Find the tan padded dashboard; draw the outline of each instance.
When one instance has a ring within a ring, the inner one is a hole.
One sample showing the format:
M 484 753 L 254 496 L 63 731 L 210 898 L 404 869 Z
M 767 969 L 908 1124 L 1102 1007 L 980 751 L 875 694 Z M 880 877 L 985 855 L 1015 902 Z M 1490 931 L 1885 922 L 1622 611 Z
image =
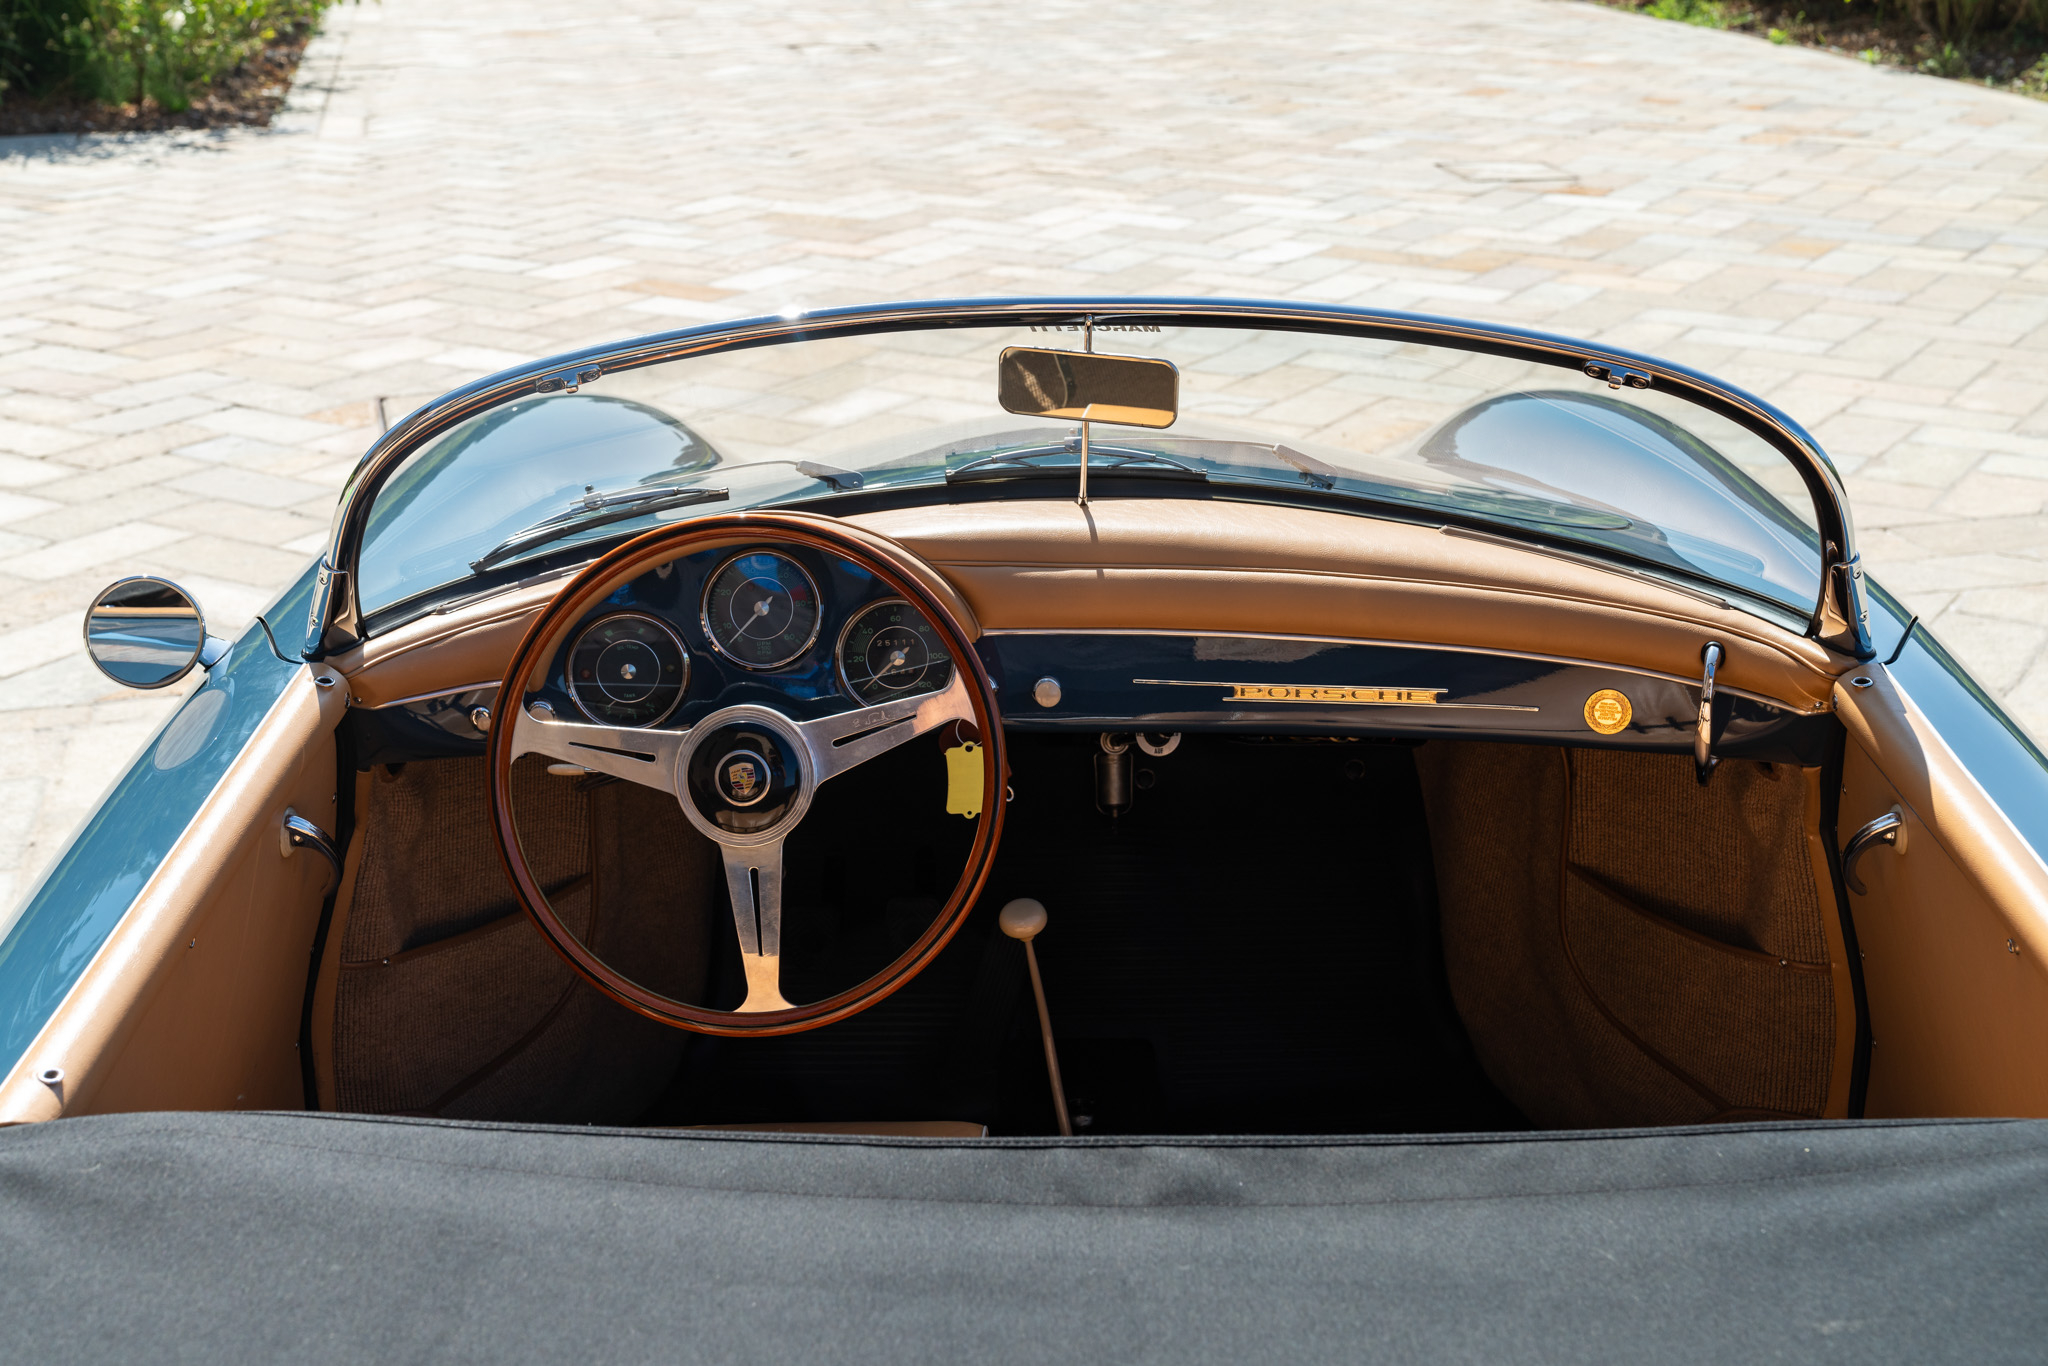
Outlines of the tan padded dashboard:
M 1721 676 L 1726 685 L 1805 709 L 1828 708 L 1835 678 L 1853 663 L 1790 631 L 1682 589 L 1498 538 L 1307 509 L 1209 501 L 1114 499 L 1080 507 L 1070 501 L 995 501 L 859 514 L 843 524 L 893 540 L 930 564 L 974 630 L 1120 630 L 1298 635 L 1459 646 L 1600 662 L 1683 677 L 1697 677 L 1704 642 L 1719 639 L 1729 652 Z M 329 661 L 349 680 L 352 704 L 374 706 L 498 679 L 531 618 L 567 580 L 559 575 L 408 623 Z
M 850 519 L 906 545 L 946 576 L 972 604 L 983 629 L 1107 629 L 1298 635 L 1466 646 L 1611 663 L 1686 677 L 1698 676 L 1704 642 L 1719 639 L 1728 650 L 1724 682 L 1804 708 L 1825 708 L 1835 677 L 1852 662 L 1800 636 L 1695 594 L 1496 538 L 1306 509 L 1208 501 L 1118 499 L 1080 507 L 1070 501 L 996 502 L 903 509 Z

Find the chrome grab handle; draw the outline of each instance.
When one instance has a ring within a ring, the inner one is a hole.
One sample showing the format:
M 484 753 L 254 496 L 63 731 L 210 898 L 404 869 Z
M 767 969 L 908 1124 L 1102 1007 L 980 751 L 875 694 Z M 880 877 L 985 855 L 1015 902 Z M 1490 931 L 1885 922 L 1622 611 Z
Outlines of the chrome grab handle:
M 1706 787 L 1720 759 L 1712 753 L 1712 706 L 1715 694 L 1717 668 L 1724 658 L 1724 648 L 1719 642 L 1708 642 L 1702 653 L 1703 665 L 1694 748 L 1695 771 L 1698 784 Z
M 342 860 L 331 838 L 314 823 L 287 807 L 282 820 L 280 830 L 280 845 L 282 857 L 290 858 L 299 848 L 310 848 L 323 857 L 329 865 L 330 875 L 322 896 L 334 890 L 342 877 Z
M 1896 807 L 1865 824 L 1852 836 L 1843 850 L 1842 859 L 1843 881 L 1852 892 L 1861 895 L 1867 894 L 1867 888 L 1856 874 L 1857 860 L 1874 846 L 1887 845 L 1903 855 L 1906 824 L 1900 809 Z

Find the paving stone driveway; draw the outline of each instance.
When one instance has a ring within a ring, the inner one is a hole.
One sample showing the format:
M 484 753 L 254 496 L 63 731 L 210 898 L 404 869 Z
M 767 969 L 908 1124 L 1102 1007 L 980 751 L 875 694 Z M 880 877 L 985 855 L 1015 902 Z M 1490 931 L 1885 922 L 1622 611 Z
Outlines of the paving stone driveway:
M 373 437 L 379 399 L 393 412 L 508 363 L 603 339 L 782 308 L 934 295 L 1087 291 L 1257 294 L 1466 313 L 1653 349 L 1759 390 L 1814 428 L 1849 474 L 1868 561 L 2041 736 L 2048 723 L 2048 104 L 1559 0 L 1179 0 L 801 4 L 388 0 L 335 10 L 276 129 L 171 139 L 0 141 L 0 705 L 12 732 L 0 755 L 0 908 L 21 893 L 176 698 L 106 688 L 79 654 L 79 612 L 117 573 L 163 571 L 191 585 L 222 625 L 243 623 L 313 555 L 343 474 Z

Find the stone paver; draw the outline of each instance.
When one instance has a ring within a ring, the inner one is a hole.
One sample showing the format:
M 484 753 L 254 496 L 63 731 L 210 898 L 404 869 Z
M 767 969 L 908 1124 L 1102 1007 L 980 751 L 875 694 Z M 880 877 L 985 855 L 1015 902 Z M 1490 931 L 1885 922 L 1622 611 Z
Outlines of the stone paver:
M 748 4 L 620 0 L 583 8 L 524 0 L 388 0 L 334 10 L 277 129 L 215 136 L 0 142 L 0 704 L 13 733 L 0 758 L 0 907 L 16 898 L 175 699 L 105 688 L 79 654 L 78 616 L 95 589 L 120 572 L 165 571 L 192 586 L 220 625 L 241 624 L 314 553 L 343 475 L 390 412 L 512 361 L 638 332 L 777 309 L 918 296 L 1093 291 L 1271 295 L 1460 313 L 1576 333 L 1667 354 L 1762 392 L 1811 426 L 1849 472 L 1868 561 L 2039 735 L 2048 724 L 2048 104 L 1559 0 L 1303 0 L 1261 7 L 1222 0 Z

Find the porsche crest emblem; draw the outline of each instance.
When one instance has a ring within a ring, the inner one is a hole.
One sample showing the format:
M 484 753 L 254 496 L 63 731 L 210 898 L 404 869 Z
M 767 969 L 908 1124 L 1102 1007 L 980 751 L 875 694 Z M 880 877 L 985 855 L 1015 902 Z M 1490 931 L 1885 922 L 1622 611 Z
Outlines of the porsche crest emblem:
M 1589 728 L 1602 735 L 1615 735 L 1626 729 L 1632 721 L 1632 707 L 1627 697 L 1616 689 L 1602 689 L 1592 694 L 1585 703 L 1584 718 Z
M 732 796 L 743 803 L 752 798 L 759 784 L 758 768 L 752 760 L 743 758 L 731 763 L 727 770 L 728 785 Z
M 745 748 L 728 753 L 719 760 L 712 772 L 718 795 L 733 807 L 749 807 L 768 797 L 774 779 L 768 761 L 759 753 Z

